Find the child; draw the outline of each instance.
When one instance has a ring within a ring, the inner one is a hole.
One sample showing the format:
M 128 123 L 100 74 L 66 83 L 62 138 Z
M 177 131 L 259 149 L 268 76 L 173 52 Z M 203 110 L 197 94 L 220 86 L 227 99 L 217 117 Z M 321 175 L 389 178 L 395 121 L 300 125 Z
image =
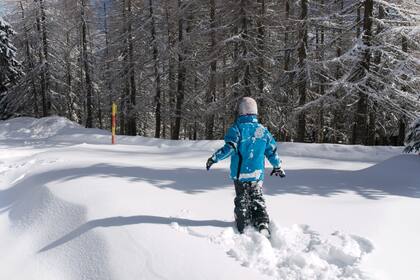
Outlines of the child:
M 239 232 L 243 233 L 245 226 L 252 225 L 269 238 L 270 233 L 268 228 L 269 220 L 262 191 L 264 172 L 265 158 L 266 156 L 273 167 L 273 169 L 270 175 L 285 177 L 285 173 L 281 166 L 281 161 L 277 153 L 277 148 L 275 140 L 269 131 L 262 125 L 258 121 L 257 116 L 258 114 L 256 101 L 249 97 L 244 97 L 239 102 L 237 111 L 238 117 L 225 136 L 225 145 L 214 153 L 207 161 L 206 165 L 207 171 L 215 163 L 228 157 L 231 156 L 230 175 L 234 182 L 236 195 L 234 202 L 235 206 L 234 213 L 237 226 Z

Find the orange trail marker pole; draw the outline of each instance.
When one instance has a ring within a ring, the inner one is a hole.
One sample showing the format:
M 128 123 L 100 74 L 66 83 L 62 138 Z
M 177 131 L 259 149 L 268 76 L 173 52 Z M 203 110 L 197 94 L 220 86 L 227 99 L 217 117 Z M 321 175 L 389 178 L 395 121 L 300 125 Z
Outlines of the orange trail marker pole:
M 115 138 L 116 126 L 116 118 L 117 106 L 113 101 L 112 106 L 112 144 L 115 144 L 116 136 Z

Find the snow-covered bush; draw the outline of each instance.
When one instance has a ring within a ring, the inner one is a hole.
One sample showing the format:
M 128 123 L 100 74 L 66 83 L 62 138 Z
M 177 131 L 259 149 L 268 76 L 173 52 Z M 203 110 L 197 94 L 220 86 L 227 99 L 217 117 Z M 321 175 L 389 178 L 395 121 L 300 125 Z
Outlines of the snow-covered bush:
M 410 125 L 408 133 L 406 135 L 405 141 L 406 147 L 404 151 L 408 153 L 413 152 L 411 151 L 419 152 L 420 150 L 420 117 L 418 117 L 418 118 L 414 120 L 412 124 Z

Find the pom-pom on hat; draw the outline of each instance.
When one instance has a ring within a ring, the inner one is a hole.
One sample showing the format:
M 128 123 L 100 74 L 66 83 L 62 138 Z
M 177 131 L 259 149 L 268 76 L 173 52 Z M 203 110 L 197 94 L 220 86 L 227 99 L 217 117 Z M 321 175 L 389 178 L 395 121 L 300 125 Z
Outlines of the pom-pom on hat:
M 249 97 L 244 97 L 240 99 L 238 106 L 238 115 L 258 115 L 258 110 L 256 101 L 253 98 Z

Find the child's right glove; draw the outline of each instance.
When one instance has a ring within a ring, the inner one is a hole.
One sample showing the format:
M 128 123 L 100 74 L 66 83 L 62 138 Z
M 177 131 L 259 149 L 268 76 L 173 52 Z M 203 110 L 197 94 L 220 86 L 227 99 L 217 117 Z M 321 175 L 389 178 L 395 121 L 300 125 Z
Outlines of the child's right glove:
M 284 170 L 280 167 L 277 167 L 273 168 L 273 169 L 270 175 L 271 177 L 274 173 L 275 176 L 281 176 L 279 177 L 284 178 L 286 175 Z
M 215 162 L 212 158 L 211 156 L 207 161 L 206 164 L 206 166 L 207 172 Z

